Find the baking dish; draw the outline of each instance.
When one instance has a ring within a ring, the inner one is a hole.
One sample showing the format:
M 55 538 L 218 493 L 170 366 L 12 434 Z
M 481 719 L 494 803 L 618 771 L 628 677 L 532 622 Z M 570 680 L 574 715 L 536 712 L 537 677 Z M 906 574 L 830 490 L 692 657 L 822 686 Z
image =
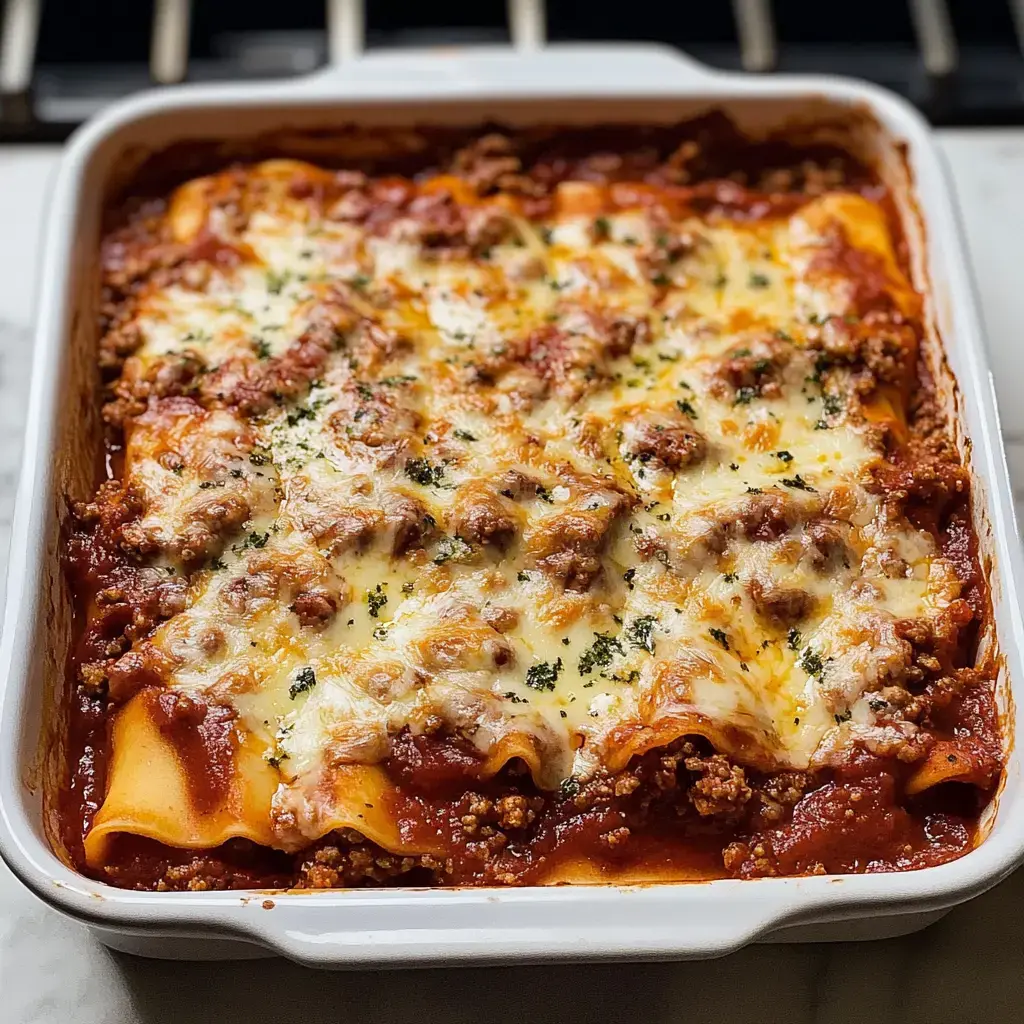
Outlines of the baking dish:
M 370 56 L 295 83 L 178 89 L 140 97 L 109 111 L 71 142 L 53 197 L 22 476 L 13 532 L 7 611 L 0 657 L 5 681 L 0 726 L 5 762 L 0 784 L 0 852 L 23 881 L 54 907 L 87 924 L 108 944 L 131 952 L 170 957 L 246 956 L 270 949 L 307 964 L 329 967 L 566 959 L 693 958 L 719 955 L 753 941 L 892 936 L 914 930 L 997 882 L 1024 859 L 1024 802 L 1014 739 L 1013 688 L 1021 679 L 1020 556 L 994 397 L 954 214 L 928 130 L 906 105 L 874 87 L 830 79 L 755 78 L 712 72 L 664 49 L 649 47 L 559 47 L 528 54 L 498 51 Z M 49 848 L 45 790 L 60 762 L 60 736 L 49 728 L 64 669 L 72 621 L 59 567 L 60 533 L 69 494 L 80 496 L 91 487 L 98 429 L 90 285 L 102 203 L 116 177 L 147 154 L 183 140 L 224 139 L 335 123 L 386 124 L 653 122 L 679 120 L 712 109 L 722 109 L 752 133 L 808 120 L 857 135 L 899 200 L 918 286 L 931 298 L 930 320 L 945 347 L 931 346 L 936 372 L 972 479 L 981 558 L 991 579 L 996 636 L 984 638 L 1002 652 L 998 684 L 1010 756 L 1003 789 L 984 819 L 987 839 L 963 859 L 917 872 L 660 885 L 513 889 L 405 889 L 293 893 L 134 893 L 106 886 L 72 872 Z

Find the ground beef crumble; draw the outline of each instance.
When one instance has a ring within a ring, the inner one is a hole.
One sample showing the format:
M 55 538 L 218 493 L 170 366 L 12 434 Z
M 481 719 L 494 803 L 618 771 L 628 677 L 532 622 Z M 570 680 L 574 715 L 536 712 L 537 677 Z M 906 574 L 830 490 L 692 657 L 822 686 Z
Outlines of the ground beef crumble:
M 408 874 L 420 866 L 420 858 L 391 855 L 364 839 L 355 831 L 344 829 L 328 837 L 312 851 L 307 851 L 301 862 L 295 884 L 296 888 L 338 888 L 371 885 L 382 885 Z
M 807 786 L 807 777 L 795 771 L 749 781 L 744 769 L 717 753 L 703 739 L 681 740 L 637 758 L 623 772 L 563 787 L 561 795 L 470 791 L 452 803 L 449 818 L 451 857 L 401 856 L 386 853 L 351 830 L 337 831 L 301 856 L 297 885 L 306 889 L 364 885 L 412 884 L 411 878 L 428 878 L 432 884 L 528 884 L 539 866 L 556 854 L 561 841 L 571 845 L 574 833 L 592 835 L 599 856 L 628 859 L 631 843 L 667 816 L 682 832 L 689 828 L 731 830 L 746 820 L 780 821 L 798 800 Z

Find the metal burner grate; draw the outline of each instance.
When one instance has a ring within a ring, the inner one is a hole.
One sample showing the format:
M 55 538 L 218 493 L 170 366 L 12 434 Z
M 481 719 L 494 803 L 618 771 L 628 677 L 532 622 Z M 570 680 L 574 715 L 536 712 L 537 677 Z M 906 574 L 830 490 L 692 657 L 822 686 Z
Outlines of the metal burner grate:
M 60 139 L 85 118 L 116 97 L 153 84 L 288 76 L 305 73 L 330 61 L 350 60 L 366 48 L 501 43 L 533 48 L 550 41 L 644 40 L 668 43 L 716 66 L 754 71 L 832 72 L 871 79 L 908 97 L 938 124 L 1024 124 L 1024 0 L 860 0 L 855 4 L 823 4 L 818 0 L 734 0 L 708 4 L 624 3 L 605 0 L 434 0 L 429 6 L 409 0 L 205 0 L 4 0 L 0 42 L 0 141 Z

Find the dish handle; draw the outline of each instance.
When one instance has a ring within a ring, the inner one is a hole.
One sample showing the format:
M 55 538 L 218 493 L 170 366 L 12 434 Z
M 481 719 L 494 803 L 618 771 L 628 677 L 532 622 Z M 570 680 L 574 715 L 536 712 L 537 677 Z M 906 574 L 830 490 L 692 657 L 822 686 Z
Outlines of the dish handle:
M 702 959 L 724 955 L 755 941 L 782 923 L 790 923 L 796 909 L 790 887 L 748 882 L 740 898 L 731 898 L 715 886 L 575 886 L 534 889 L 487 890 L 483 889 L 344 892 L 324 899 L 313 894 L 248 901 L 242 920 L 235 917 L 230 931 L 303 965 L 318 967 L 415 966 L 461 963 L 549 962 L 559 960 Z
M 559 44 L 532 49 L 503 46 L 452 47 L 370 51 L 296 80 L 287 87 L 300 93 L 322 94 L 328 89 L 339 89 L 350 95 L 396 96 L 407 99 L 419 81 L 426 86 L 432 99 L 448 90 L 465 97 L 468 88 L 476 97 L 583 92 L 587 93 L 662 92 L 671 87 L 691 88 L 726 75 L 665 44 L 645 44 Z

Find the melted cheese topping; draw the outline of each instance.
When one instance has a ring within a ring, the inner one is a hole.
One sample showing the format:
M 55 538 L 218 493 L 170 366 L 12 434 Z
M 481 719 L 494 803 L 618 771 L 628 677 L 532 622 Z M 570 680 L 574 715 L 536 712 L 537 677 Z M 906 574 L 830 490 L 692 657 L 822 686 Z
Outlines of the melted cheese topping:
M 248 257 L 193 266 L 174 284 L 148 288 L 135 316 L 143 341 L 125 372 L 140 377 L 181 356 L 225 380 L 224 409 L 162 401 L 129 425 L 126 478 L 145 503 L 143 530 L 169 572 L 193 572 L 187 609 L 164 623 L 150 643 L 171 666 L 168 686 L 232 707 L 281 775 L 274 809 L 281 822 L 307 821 L 304 805 L 339 765 L 380 763 L 400 729 L 455 732 L 487 757 L 508 737 L 527 737 L 534 777 L 543 788 L 622 767 L 632 754 L 684 734 L 702 734 L 739 761 L 769 768 L 821 765 L 855 741 L 883 743 L 915 728 L 877 721 L 907 655 L 893 630 L 897 620 L 934 617 L 959 595 L 956 575 L 927 536 L 892 518 L 869 482 L 883 454 L 851 370 L 823 363 L 811 340 L 827 318 L 856 315 L 850 277 L 823 257 L 837 228 L 881 265 L 895 306 L 909 309 L 914 295 L 898 270 L 880 208 L 857 195 L 827 195 L 786 216 L 747 221 L 682 215 L 666 226 L 643 208 L 612 207 L 596 217 L 572 212 L 602 203 L 597 185 L 567 184 L 563 212 L 540 223 L 511 214 L 499 241 L 474 251 L 431 249 L 406 219 L 376 231 L 320 213 L 288 192 L 279 161 L 248 172 L 264 189 L 259 208 L 240 229 L 220 222 L 193 182 L 174 201 L 171 226 L 181 242 L 212 231 Z M 246 417 L 232 406 L 230 386 L 269 367 L 325 315 L 333 309 L 334 342 L 310 386 Z M 652 270 L 667 229 L 684 241 Z

